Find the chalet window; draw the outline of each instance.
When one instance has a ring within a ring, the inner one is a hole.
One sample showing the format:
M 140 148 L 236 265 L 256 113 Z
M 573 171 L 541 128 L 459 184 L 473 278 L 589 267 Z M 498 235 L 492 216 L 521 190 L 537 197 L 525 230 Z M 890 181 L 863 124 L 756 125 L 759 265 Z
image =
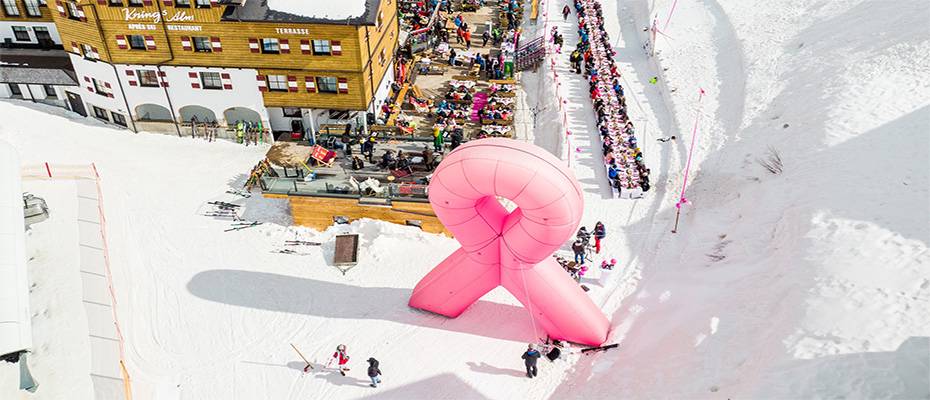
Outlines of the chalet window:
M 24 0 L 27 15 L 31 17 L 41 17 L 41 10 L 39 9 L 39 5 L 38 0 Z
M 142 0 L 128 0 L 128 6 L 131 7 L 143 7 L 144 5 Z
M 328 40 L 312 40 L 313 50 L 313 55 L 331 55 L 332 52 L 331 47 L 331 42 Z
M 197 8 L 210 8 L 211 6 L 211 1 L 209 0 L 195 0 L 196 9 Z
M 191 5 L 190 0 L 176 0 L 175 3 L 175 7 L 189 8 Z
M 96 59 L 93 49 L 90 45 L 85 44 L 81 44 L 81 48 L 83 55 L 85 59 L 93 60 Z
M 288 91 L 288 83 L 287 76 L 283 75 L 268 75 L 267 79 L 268 81 L 268 89 L 272 91 Z
M 158 87 L 159 83 L 156 70 L 137 70 L 136 73 L 138 77 L 140 86 L 147 87 Z
M 30 41 L 30 36 L 28 30 L 25 26 L 13 26 L 12 28 L 14 36 L 17 41 Z
M 338 93 L 337 78 L 333 77 L 317 77 L 317 88 L 319 92 L 324 93 Z
M 53 85 L 43 85 L 43 89 L 45 93 L 47 98 L 57 98 L 57 93 Z
M 200 52 L 212 52 L 212 45 L 209 37 L 192 37 L 193 42 L 195 51 Z
M 7 16 L 19 16 L 20 14 L 15 0 L 2 0 L 4 10 Z
M 131 49 L 138 50 L 146 50 L 145 40 L 143 35 L 128 35 L 127 37 Z
M 109 97 L 113 92 L 106 85 L 106 83 L 92 78 L 93 85 L 96 93 L 105 96 Z
M 299 118 L 302 116 L 301 113 L 301 109 L 299 108 L 284 107 L 282 110 L 283 116 L 286 117 Z
M 111 114 L 113 118 L 113 122 L 119 125 L 126 127 L 127 125 L 125 117 L 121 114 L 115 113 L 111 113 Z
M 203 89 L 223 89 L 223 86 L 220 74 L 219 72 L 201 72 L 200 76 L 202 83 Z
M 21 97 L 22 95 L 22 91 L 18 84 L 13 83 L 9 83 L 8 85 L 10 89 L 11 95 L 15 97 Z
M 122 7 L 123 5 L 123 1 L 121 0 L 108 0 L 108 5 L 112 7 Z
M 98 118 L 109 122 L 110 120 L 108 111 L 99 107 L 95 106 L 92 106 L 93 112 L 94 110 L 94 115 Z
M 72 2 L 67 2 L 68 18 L 78 20 L 80 20 L 80 14 L 76 4 Z
M 276 54 L 280 53 L 280 48 L 278 39 L 274 38 L 262 38 L 261 41 L 261 52 L 263 53 Z

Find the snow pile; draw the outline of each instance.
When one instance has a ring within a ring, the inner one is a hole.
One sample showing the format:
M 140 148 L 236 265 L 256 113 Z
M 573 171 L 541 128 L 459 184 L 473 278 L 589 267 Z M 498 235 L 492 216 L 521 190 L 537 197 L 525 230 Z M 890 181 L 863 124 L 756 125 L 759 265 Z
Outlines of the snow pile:
M 365 14 L 366 8 L 367 0 L 265 0 L 269 9 L 300 16 L 325 19 L 338 20 L 350 19 L 360 17 Z M 249 0 L 252 1 L 261 1 L 259 0 Z

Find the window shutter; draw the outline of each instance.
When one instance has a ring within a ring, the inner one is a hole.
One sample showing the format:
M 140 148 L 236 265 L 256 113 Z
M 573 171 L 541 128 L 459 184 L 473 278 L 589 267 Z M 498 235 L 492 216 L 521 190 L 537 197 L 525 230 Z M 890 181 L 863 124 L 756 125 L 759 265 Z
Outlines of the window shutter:
M 75 53 L 80 54 L 80 50 L 77 44 L 77 43 L 72 41 L 71 43 L 72 51 Z
M 132 86 L 138 86 L 138 83 L 135 76 L 135 72 L 132 70 L 127 70 L 129 69 L 125 70 L 125 74 L 128 76 L 127 80 L 129 85 Z
M 197 73 L 195 72 L 189 72 L 189 77 L 191 85 L 192 88 L 196 89 L 200 89 L 201 87 L 199 77 Z
M 128 47 L 125 35 L 116 35 L 116 42 L 119 49 L 127 49 Z
M 249 43 L 249 46 L 251 53 L 258 53 L 260 52 L 259 48 L 258 39 L 256 38 L 250 38 L 248 39 Z
M 92 57 L 97 60 L 101 59 L 100 58 L 98 51 L 99 50 L 95 47 L 91 47 L 92 53 Z
M 153 36 L 146 35 L 144 37 L 146 48 L 149 50 L 155 50 L 157 49 L 155 41 Z
M 161 82 L 161 86 L 166 88 L 169 87 L 169 84 L 166 77 L 166 73 L 163 71 L 158 71 L 158 75 Z
M 310 41 L 308 40 L 303 39 L 301 40 L 300 41 L 300 49 L 302 54 L 311 54 Z
M 262 75 L 258 75 L 256 76 L 258 88 L 261 92 L 267 92 L 268 90 L 267 86 L 266 77 Z
M 153 1 L 151 0 L 143 0 L 143 5 L 145 6 L 149 6 L 153 5 Z
M 223 86 L 223 89 L 228 90 L 234 89 L 233 88 L 230 73 L 221 73 L 221 77 Z
M 62 0 L 56 0 L 56 7 L 61 17 L 67 17 L 64 4 Z
M 79 5 L 76 6 L 77 10 L 77 15 L 80 20 L 80 21 L 85 22 L 87 20 L 83 10 L 83 6 Z
M 188 51 L 192 50 L 192 46 L 191 39 L 189 36 L 181 36 L 180 40 L 181 40 L 182 49 L 186 51 Z
M 210 38 L 213 52 L 222 52 L 222 45 L 219 37 L 212 37 Z
M 97 0 L 97 4 L 100 5 L 106 5 L 107 1 L 108 0 Z
M 289 43 L 289 39 L 279 39 L 280 51 L 280 53 L 285 54 L 291 53 L 290 52 Z
M 113 98 L 114 96 L 114 95 L 111 89 L 111 84 L 108 82 L 104 82 L 104 86 L 108 89 L 107 97 Z
M 163 4 L 167 6 L 172 6 L 174 5 L 174 1 L 172 0 L 163 0 Z
M 316 91 L 315 78 L 311 76 L 305 76 L 305 83 L 306 89 L 308 93 L 315 93 Z
M 288 91 L 291 92 L 296 92 L 298 91 L 298 87 L 297 78 L 296 76 L 287 76 L 288 82 Z
M 211 6 L 212 7 L 216 7 L 218 5 L 218 1 L 216 0 L 210 0 Z
M 345 94 L 349 93 L 348 88 L 347 78 L 338 78 L 338 92 L 341 94 Z
M 342 54 L 341 41 L 331 41 L 331 47 L 332 55 L 340 55 Z

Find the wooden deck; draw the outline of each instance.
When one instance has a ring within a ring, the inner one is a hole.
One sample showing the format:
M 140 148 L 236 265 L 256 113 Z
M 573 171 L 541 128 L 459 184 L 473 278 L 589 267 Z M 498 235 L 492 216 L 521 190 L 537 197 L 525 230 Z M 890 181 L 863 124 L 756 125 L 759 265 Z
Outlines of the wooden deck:
M 333 224 L 333 216 L 343 216 L 348 218 L 350 222 L 363 218 L 368 218 L 381 220 L 406 226 L 407 221 L 420 221 L 420 225 L 423 231 L 434 233 L 444 233 L 451 236 L 435 215 L 429 203 L 394 201 L 389 205 L 376 205 L 360 204 L 359 199 L 304 196 L 293 196 L 277 194 L 263 194 L 269 198 L 288 198 L 294 223 L 297 225 L 310 227 L 319 230 L 324 230 Z

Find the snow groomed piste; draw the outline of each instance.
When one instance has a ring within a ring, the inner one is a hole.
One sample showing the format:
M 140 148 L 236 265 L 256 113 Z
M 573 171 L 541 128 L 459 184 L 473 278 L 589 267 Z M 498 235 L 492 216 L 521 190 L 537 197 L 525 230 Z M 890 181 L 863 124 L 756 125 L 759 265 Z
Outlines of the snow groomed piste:
M 417 284 L 410 299 L 411 306 L 454 318 L 492 289 L 502 285 L 529 310 L 535 331 L 537 324 L 552 338 L 597 346 L 606 340 L 610 323 L 575 281 L 568 276 L 550 255 L 572 236 L 581 219 L 583 207 L 581 190 L 572 172 L 550 153 L 534 145 L 501 138 L 469 142 L 450 154 L 434 175 L 429 187 L 429 200 L 438 218 L 455 236 L 462 246 L 442 262 Z M 497 201 L 498 197 L 512 200 L 519 207 L 510 212 Z

